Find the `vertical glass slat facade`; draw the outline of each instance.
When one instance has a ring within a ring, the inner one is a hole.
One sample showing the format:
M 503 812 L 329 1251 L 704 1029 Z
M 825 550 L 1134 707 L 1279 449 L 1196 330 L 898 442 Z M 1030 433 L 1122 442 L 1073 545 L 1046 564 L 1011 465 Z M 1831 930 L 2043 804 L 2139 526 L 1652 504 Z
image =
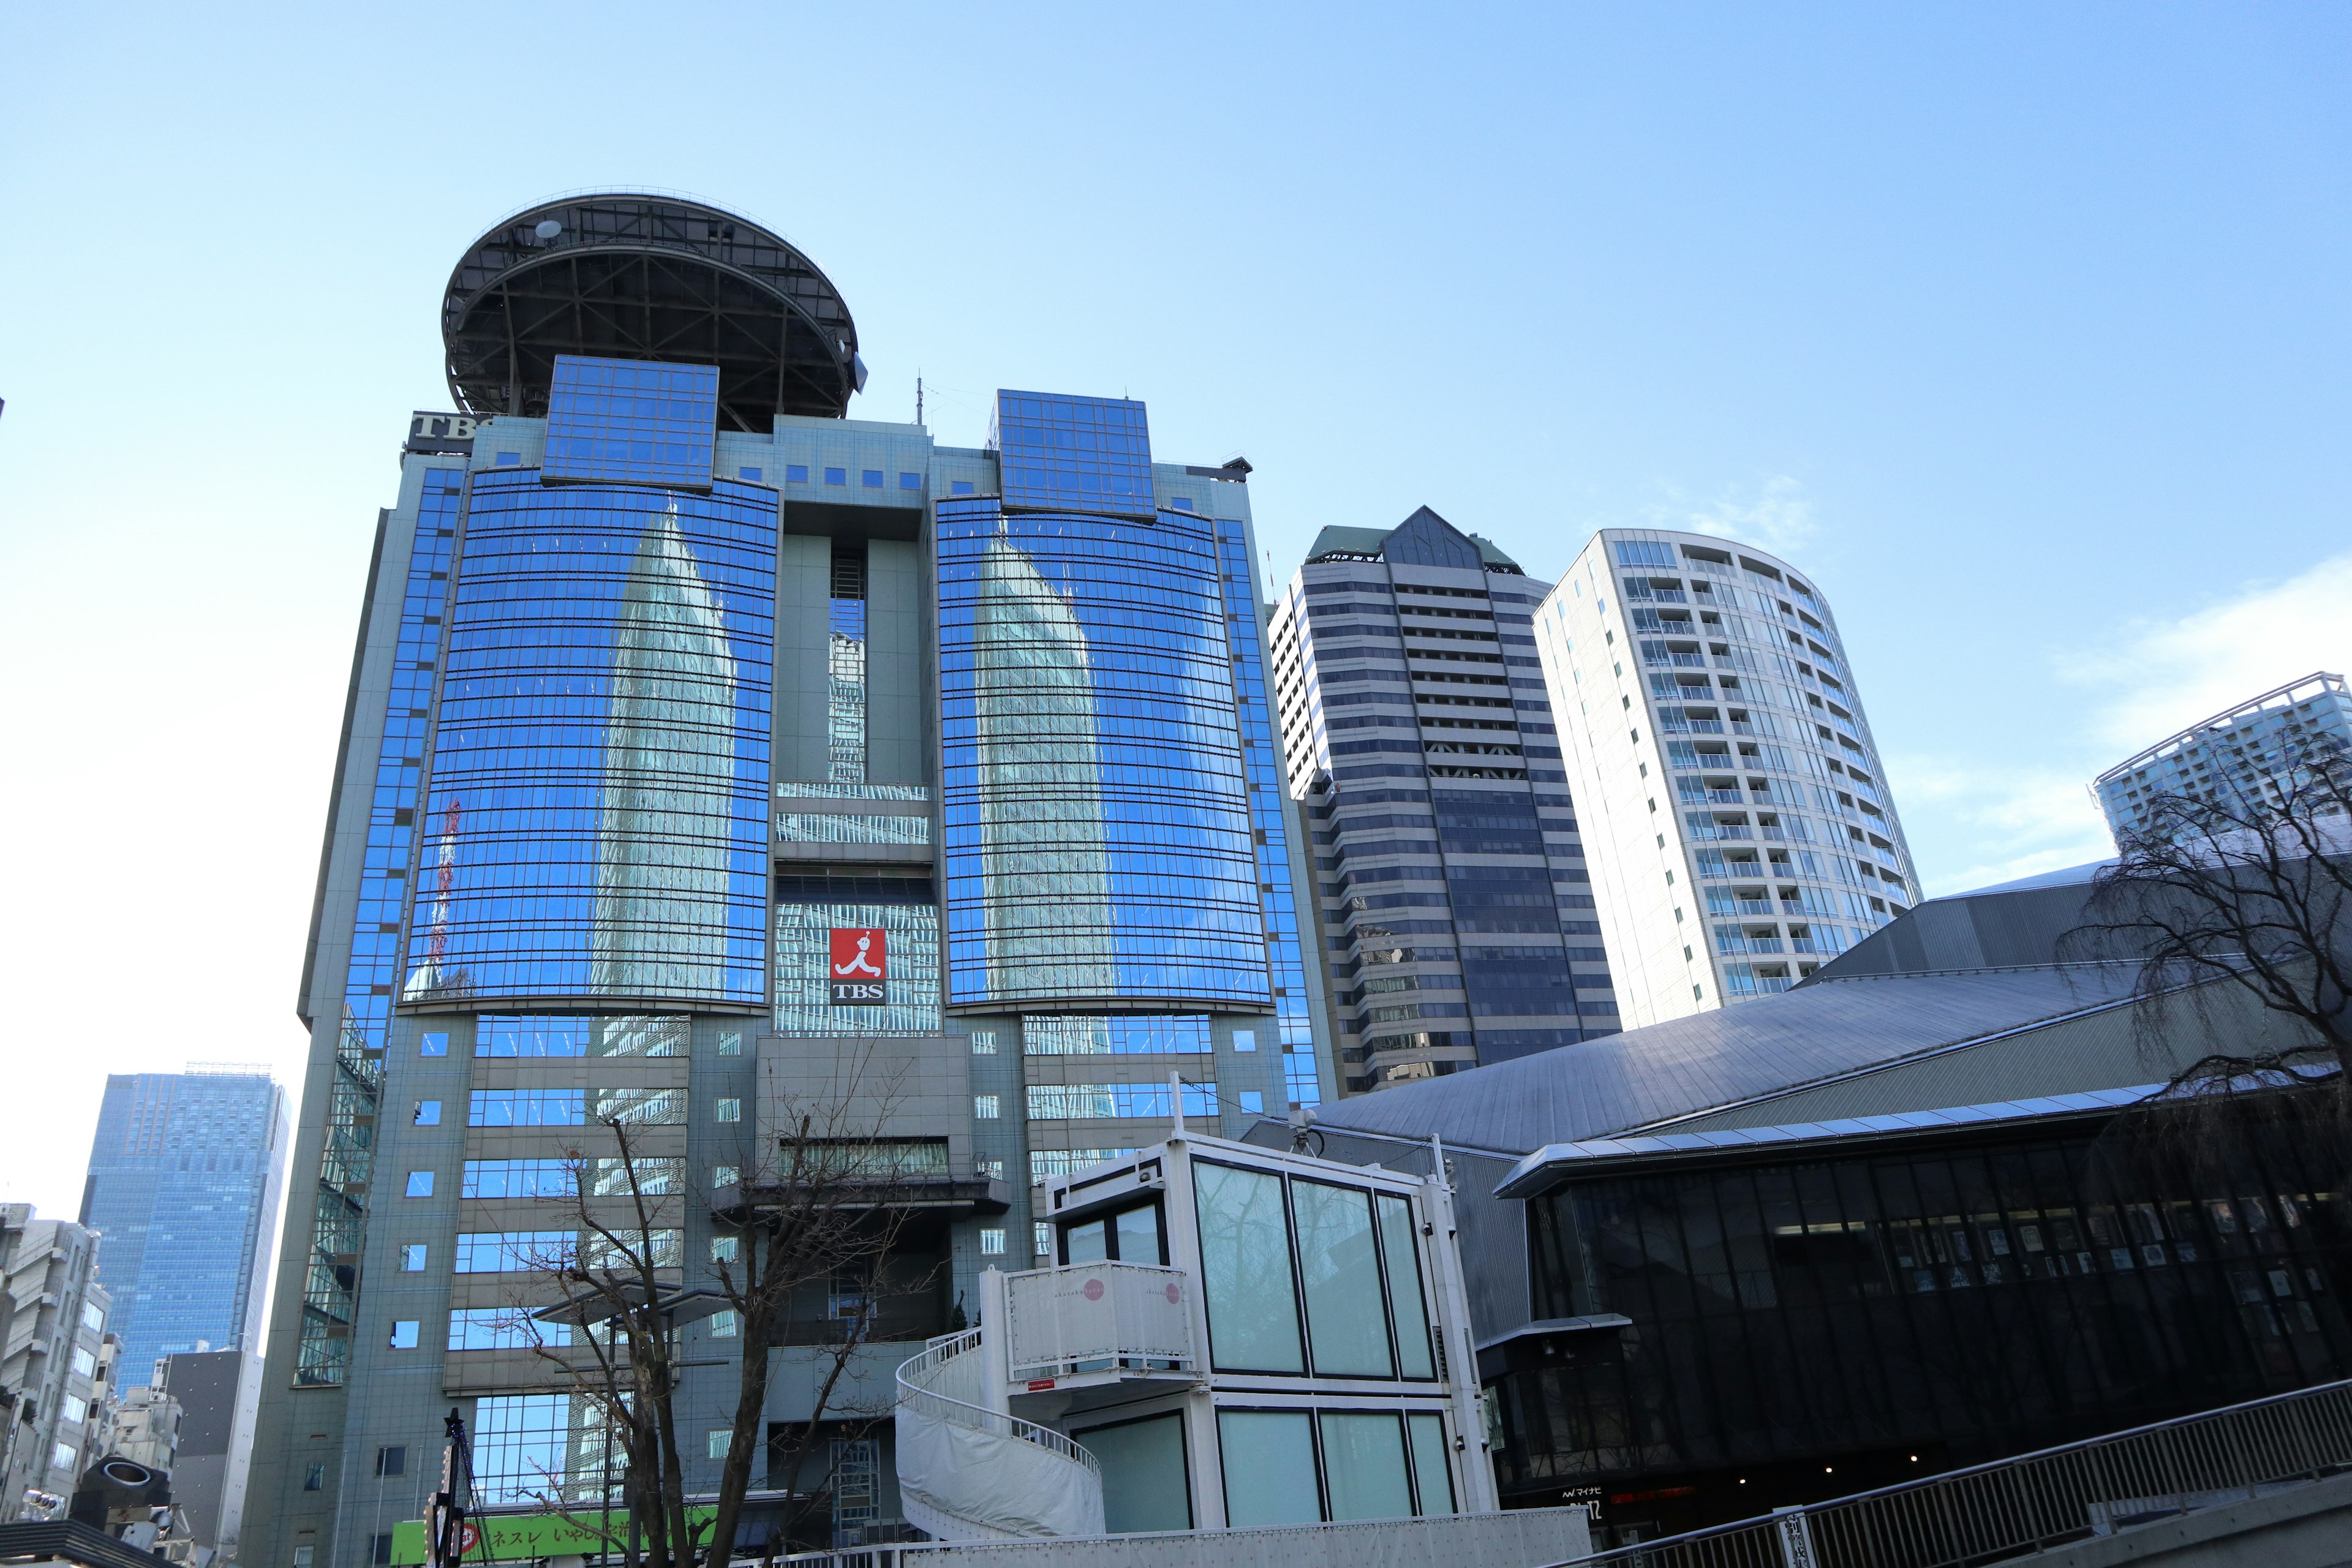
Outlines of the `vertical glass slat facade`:
M 774 490 L 727 480 L 698 495 L 636 484 L 551 485 L 529 469 L 476 475 L 457 581 L 402 1000 L 418 1005 L 493 998 L 657 999 L 756 1005 L 765 999 L 767 816 L 777 522 Z
M 949 979 L 950 1004 L 1179 1000 L 1259 1012 L 1272 1004 L 1263 913 L 1214 547 L 1202 519 L 1171 510 L 1153 521 L 1061 512 L 1014 512 L 978 497 L 937 503 Z
M 1220 519 L 1213 524 L 1227 618 L 1251 818 L 1255 837 L 1286 1096 L 1293 1105 L 1317 1105 L 1321 1100 L 1288 847 L 1282 775 L 1274 743 L 1262 627 L 1245 526 L 1238 520 Z
M 373 1164 L 386 1031 L 393 1005 L 428 721 L 466 477 L 458 468 L 425 469 L 402 602 L 353 921 L 324 1146 L 315 1190 L 311 1253 L 305 1274 L 296 1382 L 332 1386 L 346 1381 Z

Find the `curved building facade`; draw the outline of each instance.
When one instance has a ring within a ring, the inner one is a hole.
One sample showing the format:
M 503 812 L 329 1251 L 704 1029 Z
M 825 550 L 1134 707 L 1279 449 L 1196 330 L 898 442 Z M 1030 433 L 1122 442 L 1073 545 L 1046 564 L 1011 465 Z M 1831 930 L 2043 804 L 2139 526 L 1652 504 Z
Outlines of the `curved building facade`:
M 1628 1026 L 1644 1025 L 1786 989 L 1916 902 L 1918 884 L 1834 616 L 1809 575 L 1784 560 L 1729 540 L 1664 530 L 1601 530 L 1538 609 L 1534 621 L 1548 688 L 1569 743 L 1564 747 L 1617 993 Z

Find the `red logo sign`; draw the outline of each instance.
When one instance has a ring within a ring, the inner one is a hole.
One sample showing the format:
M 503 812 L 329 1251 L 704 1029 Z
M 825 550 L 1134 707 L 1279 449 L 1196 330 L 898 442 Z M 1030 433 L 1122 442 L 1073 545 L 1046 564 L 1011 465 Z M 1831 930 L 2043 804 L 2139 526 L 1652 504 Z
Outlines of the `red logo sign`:
M 887 1004 L 887 931 L 880 928 L 833 928 L 830 932 L 829 962 L 830 998 L 833 1005 L 874 1006 Z
M 853 981 L 860 980 L 879 981 L 887 978 L 887 931 L 879 928 L 834 928 L 830 933 L 831 977 L 835 980 Z

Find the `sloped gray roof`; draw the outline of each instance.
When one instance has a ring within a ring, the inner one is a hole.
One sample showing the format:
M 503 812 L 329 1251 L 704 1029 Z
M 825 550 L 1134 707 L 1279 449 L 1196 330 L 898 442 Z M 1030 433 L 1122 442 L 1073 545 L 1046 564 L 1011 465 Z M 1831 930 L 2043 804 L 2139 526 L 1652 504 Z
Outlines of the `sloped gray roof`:
M 1371 529 L 1330 525 L 1319 530 L 1306 558 L 1310 562 L 1332 552 L 1375 557 L 1383 556 L 1385 544 L 1394 529 Z M 1473 532 L 1464 536 L 1475 545 L 1483 563 L 1518 569 L 1518 563 L 1488 540 Z
M 1318 1110 L 1319 1125 L 1415 1139 L 1439 1134 L 1450 1144 L 1517 1155 L 1551 1144 L 1606 1137 L 2127 1001 L 2135 973 L 2127 965 L 2080 965 L 1816 980 L 1801 989 L 1439 1079 L 1325 1105 Z

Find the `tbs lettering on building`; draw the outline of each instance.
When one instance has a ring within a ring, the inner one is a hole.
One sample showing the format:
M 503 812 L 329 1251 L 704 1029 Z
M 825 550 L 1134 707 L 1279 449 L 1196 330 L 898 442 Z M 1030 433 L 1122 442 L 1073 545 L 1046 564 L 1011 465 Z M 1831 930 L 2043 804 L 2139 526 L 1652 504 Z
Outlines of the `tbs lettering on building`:
M 833 1005 L 880 1005 L 887 1001 L 887 958 L 886 931 L 879 928 L 833 928 L 830 932 L 830 999 Z

